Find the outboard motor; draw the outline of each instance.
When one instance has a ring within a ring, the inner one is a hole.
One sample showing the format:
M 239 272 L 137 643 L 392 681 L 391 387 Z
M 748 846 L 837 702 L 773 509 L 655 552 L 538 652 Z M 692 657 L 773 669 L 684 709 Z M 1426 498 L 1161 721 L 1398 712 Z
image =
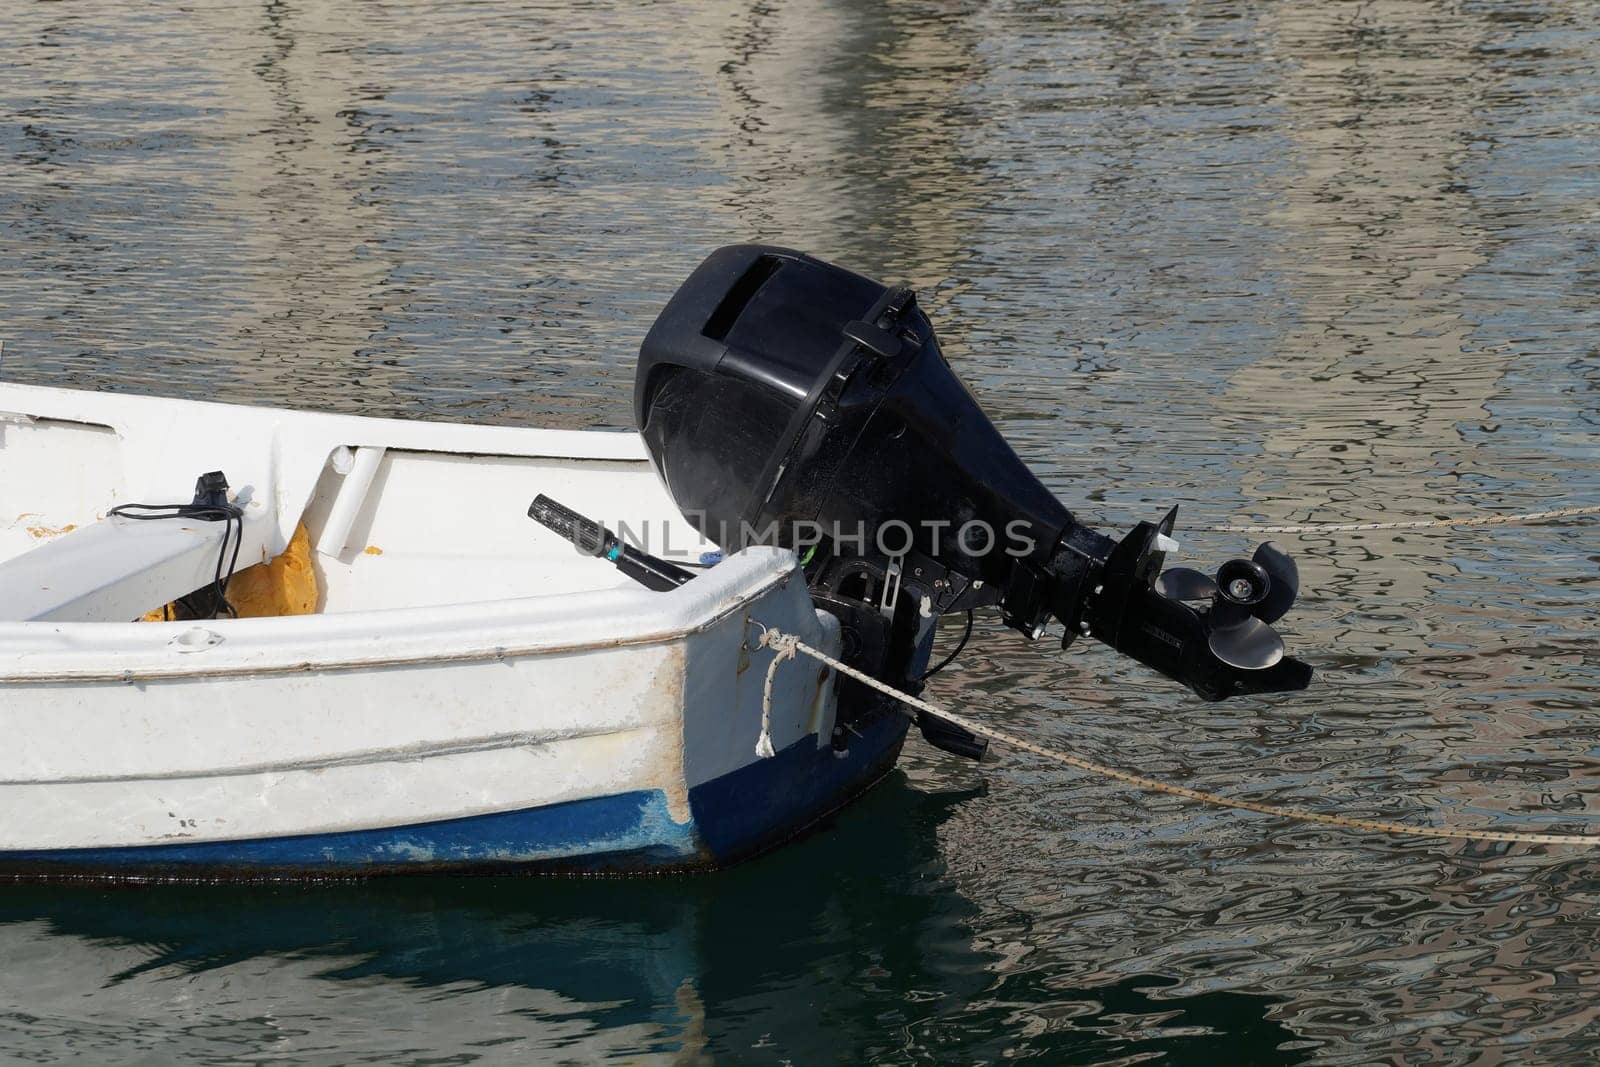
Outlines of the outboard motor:
M 1185 568 L 1162 573 L 1177 510 L 1116 540 L 1081 525 L 1015 454 L 952 371 L 910 289 L 889 287 L 790 249 L 742 244 L 713 252 L 672 297 L 643 342 L 636 380 L 635 417 L 656 468 L 678 506 L 702 535 L 730 552 L 755 544 L 775 544 L 801 552 L 814 599 L 844 624 L 847 662 L 884 680 L 915 691 L 938 615 L 995 605 L 1008 625 L 1035 639 L 1052 617 L 1065 625 L 1064 647 L 1081 634 L 1101 641 L 1210 698 L 1305 688 L 1311 668 L 1289 657 L 1271 624 L 1293 604 L 1299 579 L 1292 559 L 1270 543 L 1221 567 L 1215 578 Z

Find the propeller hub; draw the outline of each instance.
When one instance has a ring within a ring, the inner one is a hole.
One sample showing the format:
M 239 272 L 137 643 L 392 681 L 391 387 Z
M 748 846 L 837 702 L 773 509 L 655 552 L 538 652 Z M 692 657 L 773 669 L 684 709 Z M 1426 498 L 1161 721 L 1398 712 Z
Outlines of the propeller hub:
M 1216 580 L 1219 597 L 1228 603 L 1241 607 L 1251 607 L 1265 600 L 1272 587 L 1271 577 L 1261 565 L 1251 560 L 1235 559 L 1223 564 L 1218 570 Z

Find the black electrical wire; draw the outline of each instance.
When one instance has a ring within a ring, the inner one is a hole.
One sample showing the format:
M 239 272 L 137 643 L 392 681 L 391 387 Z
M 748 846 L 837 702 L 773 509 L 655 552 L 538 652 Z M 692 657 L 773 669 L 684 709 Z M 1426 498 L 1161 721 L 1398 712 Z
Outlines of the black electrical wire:
M 237 611 L 226 599 L 227 588 L 236 568 L 243 538 L 242 509 L 235 504 L 172 504 L 158 505 L 131 503 L 112 507 L 107 514 L 133 520 L 158 520 L 185 519 L 226 523 L 216 565 L 213 586 L 215 597 L 209 618 L 215 619 L 224 608 L 231 617 L 237 617 Z M 229 554 L 230 540 L 232 544 L 231 558 Z
M 974 624 L 974 613 L 972 609 L 968 609 L 966 613 L 966 620 L 963 634 L 957 645 L 939 664 L 925 672 L 920 679 L 924 681 L 941 671 L 952 663 L 965 647 L 972 635 Z

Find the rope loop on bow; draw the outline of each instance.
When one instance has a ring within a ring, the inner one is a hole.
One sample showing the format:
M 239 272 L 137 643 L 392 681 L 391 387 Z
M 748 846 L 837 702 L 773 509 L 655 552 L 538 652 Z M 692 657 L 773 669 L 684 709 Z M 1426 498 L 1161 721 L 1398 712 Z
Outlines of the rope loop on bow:
M 759 640 L 760 646 L 772 649 L 775 653 L 768 665 L 763 688 L 761 728 L 755 748 L 756 755 L 764 760 L 776 755 L 771 736 L 771 721 L 774 684 L 778 669 L 785 661 L 794 659 L 800 651 L 801 643 L 796 636 L 783 633 L 775 628 L 762 626 Z

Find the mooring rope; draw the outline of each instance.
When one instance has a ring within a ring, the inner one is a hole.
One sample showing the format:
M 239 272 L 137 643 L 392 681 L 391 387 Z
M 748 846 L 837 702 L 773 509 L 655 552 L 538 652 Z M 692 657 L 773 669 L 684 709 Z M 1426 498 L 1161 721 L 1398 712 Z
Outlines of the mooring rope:
M 1218 525 L 1196 528 L 1209 532 L 1255 533 L 1324 533 L 1487 526 L 1494 525 L 1530 524 L 1557 519 L 1600 514 L 1600 504 L 1510 515 L 1495 514 L 1466 518 L 1335 524 L 1250 525 Z
M 757 752 L 764 757 L 771 755 L 770 722 L 773 683 L 779 664 L 801 653 L 905 705 L 984 737 L 1094 775 L 1128 784 L 1147 791 L 1180 797 L 1222 807 L 1255 812 L 1301 822 L 1421 838 L 1443 838 L 1491 842 L 1510 842 L 1593 847 L 1600 846 L 1600 835 L 1544 833 L 1524 831 L 1501 831 L 1446 827 L 1424 827 L 1385 821 L 1320 813 L 1293 807 L 1238 799 L 1211 792 L 1180 786 L 1102 764 L 1036 743 L 941 708 L 888 685 L 804 643 L 797 636 L 762 625 L 761 644 L 776 652 L 768 667 L 764 691 L 762 736 L 765 752 L 758 741 Z
M 774 757 L 775 751 L 771 737 L 771 725 L 773 690 L 777 670 L 784 661 L 795 658 L 800 646 L 798 639 L 781 644 L 769 642 L 764 628 L 762 638 L 762 644 L 774 648 L 775 654 L 768 667 L 764 681 L 761 725 L 755 750 L 757 756 L 764 759 Z

